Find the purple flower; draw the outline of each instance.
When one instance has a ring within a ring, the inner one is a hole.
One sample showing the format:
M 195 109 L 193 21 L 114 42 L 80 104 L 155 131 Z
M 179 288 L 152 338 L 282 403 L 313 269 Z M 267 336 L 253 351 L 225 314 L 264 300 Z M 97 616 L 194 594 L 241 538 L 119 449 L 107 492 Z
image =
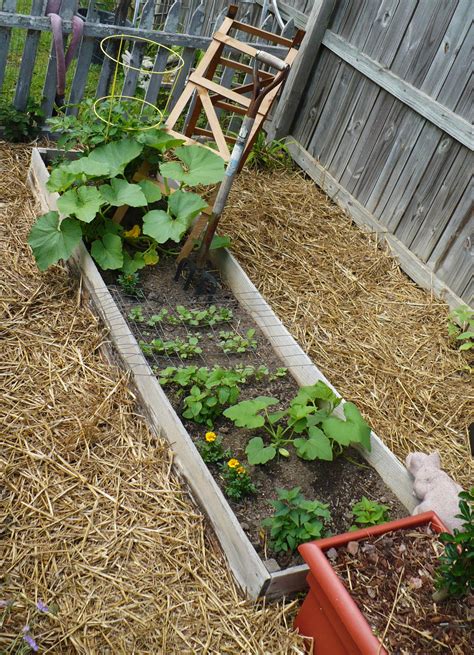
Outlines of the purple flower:
M 39 648 L 33 637 L 27 632 L 28 633 L 24 634 L 23 639 L 30 647 L 33 651 L 38 652 Z M 24 626 L 27 627 L 29 626 Z
M 38 602 L 36 604 L 37 609 L 41 612 L 47 613 L 49 610 L 48 606 L 40 600 L 38 600 Z

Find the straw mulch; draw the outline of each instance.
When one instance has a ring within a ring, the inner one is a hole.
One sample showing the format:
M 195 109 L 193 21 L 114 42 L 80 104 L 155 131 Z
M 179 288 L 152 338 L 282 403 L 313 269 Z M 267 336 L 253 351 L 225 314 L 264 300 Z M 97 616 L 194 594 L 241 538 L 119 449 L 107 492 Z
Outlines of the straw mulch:
M 468 358 L 455 350 L 447 335 L 448 306 L 417 286 L 404 274 L 388 251 L 377 247 L 376 237 L 363 232 L 310 180 L 295 172 L 260 173 L 244 171 L 235 185 L 220 231 L 233 237 L 233 249 L 248 274 L 316 364 L 346 399 L 356 402 L 378 435 L 403 460 L 409 451 L 440 451 L 444 468 L 464 486 L 471 485 L 474 478 L 474 461 L 470 454 L 467 427 L 473 420 L 474 397 L 472 379 L 466 369 Z
M 83 305 L 75 282 L 59 267 L 40 275 L 24 242 L 36 208 L 25 183 L 29 150 L 0 144 L 0 171 L 1 255 L 0 292 L 2 309 L 0 350 L 1 434 L 0 458 L 2 473 L 1 509 L 2 532 L 0 563 L 2 572 L 0 600 L 13 602 L 0 621 L 0 649 L 2 653 L 27 623 L 43 653 L 190 655 L 201 654 L 303 654 L 303 641 L 288 629 L 290 607 L 257 605 L 241 599 L 203 518 L 172 470 L 172 456 L 164 443 L 153 436 L 138 412 L 124 374 L 106 364 L 100 350 L 107 337 L 89 309 Z M 35 617 L 35 604 L 40 599 L 58 612 Z

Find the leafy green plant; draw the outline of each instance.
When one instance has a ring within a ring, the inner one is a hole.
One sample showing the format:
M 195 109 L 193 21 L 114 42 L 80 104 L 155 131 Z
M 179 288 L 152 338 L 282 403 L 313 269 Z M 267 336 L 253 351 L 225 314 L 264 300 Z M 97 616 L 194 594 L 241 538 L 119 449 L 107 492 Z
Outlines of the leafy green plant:
M 169 313 L 167 309 L 163 308 L 158 313 L 151 316 L 147 321 L 147 325 L 151 327 L 155 327 L 157 323 L 162 323 L 167 317 Z
M 157 248 L 169 240 L 179 242 L 188 229 L 192 221 L 207 204 L 200 196 L 183 188 L 220 181 L 224 174 L 224 164 L 221 157 L 198 145 L 184 146 L 176 149 L 175 153 L 183 163 L 167 162 L 158 166 L 162 174 L 183 172 L 179 176 L 181 187 L 173 193 L 166 183 L 164 192 L 150 179 L 133 182 L 134 175 L 141 164 L 144 152 L 151 148 L 162 154 L 174 147 L 177 139 L 157 129 L 141 132 L 134 138 L 123 138 L 95 148 L 88 154 L 64 163 L 53 169 L 47 184 L 49 191 L 61 194 L 57 201 L 58 211 L 52 211 L 40 217 L 32 228 L 28 240 L 40 270 L 44 270 L 61 259 L 68 259 L 82 238 L 90 247 L 91 255 L 102 269 L 120 270 L 129 275 L 149 264 L 155 264 L 158 260 Z M 112 220 L 116 208 L 125 205 L 137 208 L 141 214 L 141 224 L 127 231 Z
M 248 471 L 236 458 L 231 458 L 229 461 L 221 466 L 221 476 L 224 481 L 224 491 L 226 495 L 234 501 L 238 501 L 247 496 L 256 493 L 256 488 L 252 481 Z
M 251 400 L 245 400 L 225 410 L 223 414 L 237 426 L 254 430 L 260 428 L 270 437 L 270 443 L 266 443 L 261 436 L 252 437 L 247 445 L 246 452 L 249 462 L 254 465 L 267 463 L 278 456 L 289 457 L 288 445 L 292 444 L 298 456 L 306 460 L 322 459 L 330 461 L 347 446 L 358 443 L 370 450 L 370 429 L 354 404 L 348 402 L 343 405 L 344 420 L 332 414 L 340 400 L 325 383 L 319 381 L 314 385 L 302 387 L 287 409 L 269 413 L 268 408 L 281 402 L 276 398 L 261 396 Z
M 117 281 L 123 292 L 128 295 L 135 297 L 140 296 L 142 293 L 140 289 L 140 279 L 138 271 L 126 274 L 124 273 L 117 277 Z
M 202 353 L 202 349 L 199 345 L 199 335 L 197 333 L 195 336 L 189 337 L 185 341 L 180 338 L 165 341 L 158 338 L 153 340 L 149 343 L 140 340 L 139 344 L 144 354 L 150 356 L 154 354 L 176 355 L 183 359 L 191 358 Z
M 211 327 L 217 324 L 231 321 L 233 317 L 232 310 L 222 307 L 216 307 L 215 305 L 211 305 L 207 308 L 200 310 L 188 309 L 181 305 L 177 305 L 176 308 L 176 316 L 169 317 L 169 322 L 177 323 L 183 323 L 190 326 L 207 326 Z
M 271 171 L 279 169 L 289 169 L 293 168 L 293 161 L 284 139 L 267 141 L 265 133 L 260 130 L 257 137 L 246 161 L 246 166 L 251 169 L 266 170 Z
M 457 342 L 461 342 L 457 348 L 461 351 L 469 350 L 474 348 L 474 311 L 466 306 L 461 306 L 449 313 L 448 332 L 449 336 L 456 340 Z
M 361 500 L 353 505 L 351 510 L 355 521 L 358 525 L 351 526 L 350 531 L 354 531 L 364 527 L 382 524 L 389 520 L 389 507 L 370 500 L 367 497 L 363 496 Z
M 128 314 L 128 318 L 132 320 L 137 322 L 142 323 L 146 320 L 143 314 L 143 310 L 141 306 L 136 306 L 138 307 L 133 307 Z
M 293 551 L 301 544 L 311 540 L 321 538 L 325 533 L 325 525 L 331 521 L 331 515 L 328 509 L 328 505 L 315 500 L 311 501 L 306 499 L 301 493 L 300 487 L 296 487 L 290 490 L 277 489 L 278 500 L 269 502 L 275 510 L 274 514 L 263 521 L 262 525 L 270 530 L 271 543 L 273 551 L 280 552 Z
M 437 600 L 442 600 L 445 596 L 461 597 L 466 595 L 474 590 L 474 486 L 468 491 L 459 493 L 459 513 L 457 517 L 461 519 L 463 524 L 463 530 L 454 529 L 453 533 L 440 533 L 439 538 L 445 547 L 444 554 L 440 557 L 435 584 L 438 591 L 435 595 Z
M 229 450 L 224 450 L 222 439 L 222 437 L 218 436 L 215 432 L 209 431 L 204 435 L 204 440 L 197 442 L 197 447 L 204 462 L 209 463 L 217 463 L 230 458 L 231 454 Z
M 17 110 L 13 104 L 0 107 L 0 125 L 3 129 L 3 132 L 6 139 L 12 142 L 23 142 L 30 141 L 37 137 L 41 130 L 41 126 L 44 118 L 44 113 L 41 109 L 40 105 L 29 99 L 25 111 Z
M 148 116 L 144 113 L 141 105 L 127 102 L 123 103 L 117 101 L 105 100 L 96 106 L 96 110 L 107 122 L 99 119 L 94 109 L 95 100 L 85 99 L 78 105 L 65 105 L 55 117 L 49 118 L 46 122 L 51 131 L 60 135 L 57 142 L 59 147 L 65 150 L 78 149 L 88 152 L 111 141 L 119 140 L 127 136 L 132 132 L 138 131 L 151 124 L 156 124 L 156 114 Z M 177 145 L 182 145 L 182 140 L 175 140 Z
M 246 331 L 245 337 L 233 331 L 219 331 L 219 339 L 220 337 L 219 345 L 226 354 L 233 353 L 243 353 L 250 349 L 256 349 L 257 345 L 257 341 L 253 338 L 255 334 L 255 329 L 252 328 Z

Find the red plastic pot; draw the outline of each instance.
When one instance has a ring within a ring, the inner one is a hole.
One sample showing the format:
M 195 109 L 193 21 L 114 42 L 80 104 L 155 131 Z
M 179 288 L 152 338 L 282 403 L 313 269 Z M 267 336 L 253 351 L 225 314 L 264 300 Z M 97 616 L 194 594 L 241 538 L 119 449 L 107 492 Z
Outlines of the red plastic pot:
M 385 524 L 355 531 L 303 544 L 298 549 L 310 569 L 307 579 L 309 591 L 296 617 L 295 626 L 302 635 L 314 638 L 314 655 L 387 655 L 361 612 L 344 585 L 335 572 L 324 553 L 331 548 L 336 548 L 346 545 L 351 541 L 360 541 L 372 536 L 377 536 L 397 530 L 430 525 L 436 533 L 448 531 L 436 514 L 432 511 L 389 522 Z

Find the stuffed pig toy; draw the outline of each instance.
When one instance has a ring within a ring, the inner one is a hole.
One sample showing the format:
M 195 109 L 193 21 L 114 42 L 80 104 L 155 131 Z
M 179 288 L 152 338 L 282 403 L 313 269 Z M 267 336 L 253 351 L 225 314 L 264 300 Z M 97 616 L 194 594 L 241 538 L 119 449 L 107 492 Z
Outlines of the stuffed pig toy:
M 429 455 L 423 453 L 415 452 L 408 455 L 406 459 L 406 466 L 409 472 L 414 476 L 413 493 L 422 502 L 413 510 L 413 515 L 419 514 L 426 511 L 434 510 L 446 527 L 452 532 L 454 528 L 461 529 L 463 523 L 456 516 L 459 512 L 459 501 L 458 494 L 462 491 L 461 487 L 450 478 L 447 473 L 441 470 L 439 453 L 435 452 Z

